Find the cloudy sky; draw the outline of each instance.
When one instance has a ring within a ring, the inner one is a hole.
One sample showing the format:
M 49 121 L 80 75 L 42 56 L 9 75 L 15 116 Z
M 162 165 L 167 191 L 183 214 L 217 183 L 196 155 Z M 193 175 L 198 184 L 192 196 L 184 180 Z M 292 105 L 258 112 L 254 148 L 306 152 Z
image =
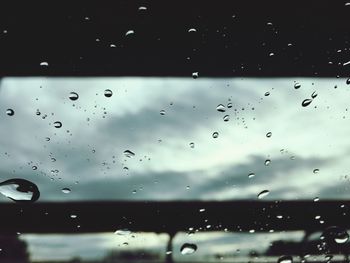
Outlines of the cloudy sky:
M 13 178 L 23 178 L 34 182 L 42 193 L 39 201 L 116 200 L 220 200 L 255 199 L 261 190 L 270 190 L 266 200 L 327 199 L 349 199 L 349 163 L 350 142 L 347 138 L 350 131 L 348 106 L 350 85 L 346 85 L 345 79 L 268 79 L 150 78 L 3 78 L 0 84 L 0 177 L 2 181 Z M 302 108 L 302 101 L 310 98 L 314 90 L 317 95 L 309 106 Z M 74 101 L 69 99 L 70 92 L 76 92 L 80 97 Z M 104 96 L 105 89 L 110 89 L 114 94 L 110 97 Z M 6 113 L 6 109 L 14 109 L 14 115 L 9 117 Z M 216 109 L 219 104 L 225 105 L 225 113 Z M 124 155 L 127 149 L 135 154 L 132 158 Z M 0 202 L 13 202 L 1 195 Z M 54 126 L 56 121 L 63 123 L 61 129 Z M 63 187 L 72 191 L 68 195 L 62 192 Z M 298 89 L 294 89 L 295 81 L 302 86 Z M 213 138 L 213 132 L 218 132 L 218 138 Z M 247 178 L 249 173 L 254 173 L 255 177 Z M 265 160 L 271 160 L 270 165 L 265 165 Z M 272 133 L 271 137 L 265 136 L 268 132 Z

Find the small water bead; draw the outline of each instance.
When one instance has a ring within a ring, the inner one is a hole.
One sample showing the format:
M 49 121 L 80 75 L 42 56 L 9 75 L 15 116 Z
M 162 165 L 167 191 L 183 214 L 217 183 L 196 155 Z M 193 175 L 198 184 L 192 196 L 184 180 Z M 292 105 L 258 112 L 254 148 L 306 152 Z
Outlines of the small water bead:
M 55 123 L 54 121 L 54 127 L 57 128 L 61 128 L 62 127 L 62 123 L 60 121 L 56 121 Z
M 48 137 L 45 138 L 46 141 L 50 141 L 50 138 Z
M 301 84 L 297 83 L 295 83 L 294 86 L 295 89 L 299 89 L 301 86 Z
M 349 77 L 346 81 L 346 84 L 349 85 L 350 85 L 350 79 Z
M 346 230 L 346 229 L 341 228 L 336 226 L 331 226 L 324 231 L 321 236 L 320 239 L 324 240 L 326 243 L 327 244 L 331 246 L 336 244 L 340 245 L 345 243 L 349 240 L 349 236 Z
M 75 101 L 79 98 L 79 95 L 75 92 L 70 92 L 69 97 L 70 100 Z
M 137 9 L 140 11 L 147 11 L 147 7 L 145 6 L 141 6 Z
M 12 109 L 8 109 L 7 108 L 6 113 L 8 116 L 13 116 L 14 114 L 14 110 Z
M 249 173 L 248 176 L 248 178 L 251 178 L 255 177 L 255 173 Z
M 266 166 L 270 165 L 271 161 L 272 160 L 268 159 L 267 160 L 266 159 L 264 163 L 265 165 Z
M 32 166 L 32 170 L 37 170 L 37 166 Z
M 71 213 L 70 218 L 74 219 L 78 217 L 76 216 L 78 215 L 72 214 Z
M 189 243 L 186 243 L 181 246 L 180 251 L 182 255 L 189 255 L 195 253 L 197 249 L 197 245 Z
M 133 30 L 128 30 L 125 34 L 125 36 L 130 36 L 135 34 L 135 31 Z
M 313 99 L 316 98 L 318 94 L 317 94 L 315 90 L 311 95 L 312 100 Z
M 34 202 L 38 200 L 40 196 L 40 193 L 38 187 L 33 183 L 27 180 L 23 179 L 10 179 L 0 183 L 0 193 L 6 197 L 14 201 L 19 202 Z
M 268 195 L 270 193 L 269 190 L 264 190 L 262 191 L 257 195 L 258 199 L 262 199 Z
M 199 77 L 199 73 L 197 72 L 193 72 L 192 74 L 192 78 L 195 79 L 197 79 Z
M 191 146 L 189 147 L 193 149 L 195 146 L 196 145 L 192 142 L 189 144 Z
M 39 109 L 36 110 L 36 115 L 39 116 L 41 115 L 41 111 L 40 113 Z
M 282 256 L 278 259 L 277 263 L 293 263 L 293 257 L 291 256 Z
M 135 156 L 135 153 L 129 150 L 125 150 L 123 153 L 126 157 L 130 158 Z
M 226 110 L 225 106 L 223 104 L 219 104 L 216 108 L 217 111 L 221 112 L 225 112 Z
M 161 110 L 160 113 L 160 115 L 165 115 L 165 110 Z
M 342 233 L 344 234 L 341 234 L 337 237 L 335 238 L 335 242 L 339 244 L 343 244 L 347 242 L 349 238 L 349 235 L 346 233 Z
M 272 132 L 268 132 L 266 135 L 267 138 L 270 138 L 272 136 Z
M 227 106 L 227 108 L 232 108 L 233 104 L 232 106 L 232 103 L 228 103 Z
M 319 197 L 315 197 L 313 201 L 316 202 L 318 202 L 320 200 Z
M 132 232 L 130 230 L 126 229 L 118 229 L 120 230 L 116 230 L 115 233 L 117 235 L 126 236 L 131 234 Z
M 230 116 L 229 115 L 225 115 L 223 118 L 224 121 L 227 122 L 230 120 Z
M 314 169 L 313 172 L 315 174 L 319 173 L 319 169 Z
M 305 107 L 309 106 L 313 100 L 311 99 L 306 99 L 302 101 L 302 106 Z
M 194 33 L 198 31 L 194 28 L 191 28 L 187 31 L 190 33 Z
M 104 96 L 108 98 L 112 96 L 113 94 L 113 93 L 110 89 L 106 89 L 104 92 Z
M 49 66 L 48 62 L 47 62 L 44 61 L 40 63 L 40 66 L 45 66 L 45 67 Z
M 219 134 L 218 132 L 214 132 L 212 135 L 213 138 L 218 138 Z
M 270 94 L 270 92 L 267 92 L 263 95 L 265 96 L 269 96 Z
M 71 191 L 71 189 L 69 188 L 63 188 L 61 191 L 65 194 L 69 194 Z

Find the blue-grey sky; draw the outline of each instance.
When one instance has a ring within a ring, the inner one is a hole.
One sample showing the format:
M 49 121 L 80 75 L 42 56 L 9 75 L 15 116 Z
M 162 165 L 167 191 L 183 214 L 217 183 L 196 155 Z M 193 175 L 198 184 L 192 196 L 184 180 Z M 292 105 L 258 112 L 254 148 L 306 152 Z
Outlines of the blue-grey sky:
M 344 79 L 271 79 L 147 78 L 4 78 L 0 85 L 0 179 L 23 178 L 38 184 L 41 194 L 39 201 L 114 200 L 221 200 L 257 199 L 257 194 L 266 189 L 271 191 L 266 200 L 327 199 L 349 199 L 349 188 L 348 171 L 350 144 L 347 138 L 350 131 L 348 106 L 350 86 L 346 84 Z M 318 94 L 309 106 L 302 107 L 302 100 L 310 98 L 314 91 Z M 69 99 L 70 91 L 79 94 L 79 99 L 73 102 Z M 134 157 L 128 158 L 123 153 L 126 149 L 135 153 Z M 226 105 L 226 112 L 220 112 L 215 109 L 220 104 Z M 106 89 L 112 89 L 113 95 L 108 98 L 103 95 Z M 54 128 L 54 121 L 62 122 L 62 128 Z M 69 194 L 62 193 L 61 189 L 66 187 L 72 189 Z M 12 116 L 5 115 L 8 108 L 16 113 Z M 5 197 L 0 196 L 1 202 L 12 202 Z M 295 81 L 302 85 L 298 90 L 294 88 Z M 224 115 L 229 115 L 229 121 L 223 121 Z M 272 161 L 267 167 L 264 163 L 267 159 Z M 254 177 L 248 179 L 248 173 L 255 173 Z M 218 138 L 211 137 L 214 132 L 218 132 Z M 265 136 L 269 132 L 273 133 L 271 137 Z M 34 171 L 31 166 L 38 166 Z M 314 174 L 313 169 L 320 169 Z

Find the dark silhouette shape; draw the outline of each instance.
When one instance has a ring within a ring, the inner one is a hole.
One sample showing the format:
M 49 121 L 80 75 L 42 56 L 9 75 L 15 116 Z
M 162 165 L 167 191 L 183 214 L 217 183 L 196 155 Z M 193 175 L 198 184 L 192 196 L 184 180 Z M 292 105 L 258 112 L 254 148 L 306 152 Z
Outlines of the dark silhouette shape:
M 1 235 L 0 233 L 0 249 L 1 247 L 0 256 L 0 262 L 3 263 L 29 263 L 29 255 L 27 251 L 27 246 L 25 242 L 20 240 L 17 234 L 13 234 Z
M 192 72 L 199 71 L 199 78 L 206 76 L 218 77 L 245 76 L 277 77 L 296 76 L 308 76 L 325 77 L 348 76 L 348 68 L 341 64 L 349 60 L 346 51 L 338 53 L 336 51 L 344 48 L 349 40 L 349 31 L 350 17 L 344 1 L 321 0 L 271 1 L 222 0 L 219 4 L 201 0 L 181 1 L 174 1 L 170 4 L 165 1 L 146 2 L 147 10 L 139 13 L 137 1 L 108 1 L 103 4 L 96 0 L 92 1 L 76 0 L 67 5 L 57 1 L 24 1 L 19 4 L 15 1 L 2 1 L 0 15 L 2 28 L 6 33 L 1 32 L 0 73 L 4 76 L 14 75 L 35 76 L 183 76 L 191 78 Z M 135 34 L 124 36 L 128 30 L 134 30 Z M 197 32 L 187 32 L 192 27 L 196 28 Z M 40 62 L 47 62 L 48 66 L 40 66 Z

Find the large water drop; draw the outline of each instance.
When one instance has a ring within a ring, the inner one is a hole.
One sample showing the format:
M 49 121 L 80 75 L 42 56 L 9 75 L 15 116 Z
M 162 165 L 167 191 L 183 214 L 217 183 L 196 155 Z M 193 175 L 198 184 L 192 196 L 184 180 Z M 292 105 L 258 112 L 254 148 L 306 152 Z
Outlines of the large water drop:
M 0 183 L 0 193 L 10 199 L 17 202 L 34 202 L 38 200 L 40 196 L 40 193 L 37 186 L 33 183 L 27 180 L 23 179 L 10 179 Z

